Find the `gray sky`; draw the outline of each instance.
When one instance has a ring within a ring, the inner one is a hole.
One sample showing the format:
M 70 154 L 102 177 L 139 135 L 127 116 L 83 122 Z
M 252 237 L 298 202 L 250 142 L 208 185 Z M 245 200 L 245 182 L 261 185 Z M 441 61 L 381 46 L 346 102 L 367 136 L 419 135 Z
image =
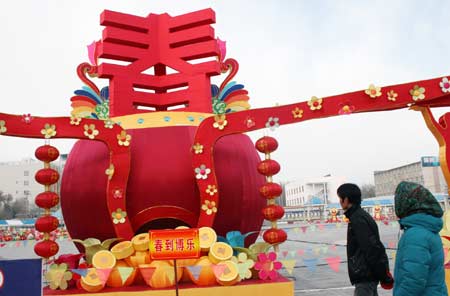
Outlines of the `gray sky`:
M 69 116 L 71 93 L 82 85 L 75 73 L 76 66 L 87 59 L 86 45 L 101 37 L 102 28 L 99 24 L 99 16 L 104 8 L 144 16 L 151 12 L 175 15 L 209 7 L 216 11 L 216 35 L 227 42 L 227 56 L 235 58 L 240 62 L 240 71 L 235 79 L 245 85 L 250 94 L 252 108 L 287 104 L 307 100 L 312 96 L 327 96 L 366 88 L 371 83 L 381 86 L 450 75 L 450 42 L 449 1 L 205 1 L 167 0 L 137 1 L 66 1 L 57 0 L 23 1 L 6 1 L 0 10 L 1 62 L 0 70 L 1 112 L 16 114 L 30 113 L 37 116 Z M 419 160 L 421 156 L 438 154 L 438 145 L 417 112 L 405 110 L 338 117 L 285 126 L 272 133 L 279 141 L 281 147 L 272 156 L 281 163 L 282 169 L 278 179 L 292 179 L 329 174 L 345 176 L 356 183 L 373 183 L 373 170 L 387 169 Z M 2 147 L 0 161 L 15 160 L 34 154 L 34 149 L 44 141 L 38 141 L 0 137 Z M 73 141 L 55 140 L 54 144 L 63 152 L 69 152 Z M 258 131 L 251 134 L 255 140 L 267 132 Z M 437 114 L 447 111 L 441 108 Z

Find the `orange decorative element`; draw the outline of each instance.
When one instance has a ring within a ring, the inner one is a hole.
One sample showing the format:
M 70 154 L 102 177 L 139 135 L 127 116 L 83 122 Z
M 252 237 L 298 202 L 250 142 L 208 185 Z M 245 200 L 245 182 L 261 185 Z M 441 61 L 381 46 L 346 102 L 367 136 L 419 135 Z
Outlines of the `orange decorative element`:
M 100 250 L 93 255 L 92 260 L 92 264 L 95 268 L 100 269 L 112 269 L 116 264 L 116 257 L 110 251 L 106 250 Z
M 215 185 L 208 185 L 206 191 L 205 189 L 206 193 L 207 193 L 212 196 L 217 193 L 217 189 Z
M 127 131 L 122 130 L 118 136 L 117 134 L 118 144 L 121 146 L 129 146 L 130 144 L 131 139 L 131 135 L 129 135 L 125 132 Z
M 200 255 L 200 251 L 199 234 L 198 229 L 194 228 L 189 229 L 167 230 L 152 230 L 149 232 L 150 236 L 150 256 L 152 260 L 157 259 L 159 260 L 164 259 L 179 259 L 198 258 Z
M 117 210 L 112 213 L 113 223 L 115 224 L 124 223 L 126 218 L 127 214 L 124 210 L 123 212 L 122 209 L 118 208 Z
M 256 149 L 260 152 L 265 154 L 273 152 L 278 148 L 278 143 L 276 139 L 272 137 L 267 136 L 263 136 L 265 137 L 260 138 L 255 144 Z
M 44 125 L 44 129 L 41 130 L 41 134 L 43 134 L 46 139 L 48 139 L 55 136 L 56 134 L 56 129 L 55 125 L 51 125 L 47 123 Z
M 409 92 L 412 97 L 414 101 L 419 101 L 425 99 L 425 88 L 417 85 L 415 85 Z
M 99 133 L 99 131 L 95 129 L 95 125 L 93 124 L 85 124 L 84 127 L 84 135 L 90 139 L 95 139 L 95 138 Z
M 147 253 L 147 251 L 149 247 L 149 234 L 147 233 L 141 233 L 133 237 L 131 241 L 133 245 L 133 248 L 137 251 Z
M 303 117 L 303 110 L 297 107 L 296 108 L 292 110 L 292 114 L 295 119 L 299 119 Z
M 95 268 L 89 268 L 87 273 L 86 276 L 81 277 L 80 284 L 83 289 L 89 292 L 97 292 L 103 289 L 104 285 L 101 280 L 97 271 Z
M 131 241 L 123 241 L 115 245 L 111 248 L 111 253 L 119 260 L 124 259 L 133 255 L 135 252 Z
M 387 94 L 387 97 L 389 101 L 391 101 L 395 102 L 398 96 L 398 95 L 394 90 L 390 90 Z
M 70 124 L 72 125 L 76 125 L 78 126 L 82 120 L 82 118 L 78 117 L 76 117 L 72 115 L 70 118 Z
M 318 98 L 315 96 L 313 96 L 307 103 L 307 105 L 311 108 L 309 109 L 313 111 L 318 110 L 320 110 L 322 107 L 322 102 L 323 102 L 322 98 Z
M 115 266 L 112 270 L 106 283 L 106 286 L 116 288 L 124 287 L 132 285 L 136 277 L 137 273 L 137 268 L 130 267 L 124 260 L 118 260 Z M 123 283 L 119 270 L 120 268 L 124 269 L 129 268 L 133 269 L 132 270 L 132 271 L 126 280 Z
M 365 94 L 366 94 L 372 98 L 376 98 L 382 95 L 381 88 L 382 87 L 378 87 L 373 84 L 370 84 L 369 88 L 365 90 Z
M 0 120 L 0 134 L 8 132 L 7 131 L 6 124 L 4 120 Z
M 35 152 L 35 157 L 39 160 L 43 162 L 51 162 L 55 160 L 59 157 L 59 152 L 55 147 L 48 145 L 45 145 L 38 147 Z
M 211 215 L 212 213 L 216 213 L 217 211 L 216 203 L 213 201 L 205 200 L 205 202 L 202 206 L 201 209 L 205 211 L 207 215 Z
M 195 284 L 199 286 L 206 286 L 215 285 L 216 283 L 216 278 L 212 267 L 212 263 L 208 257 L 207 256 L 203 256 L 196 262 L 194 266 L 202 268 L 201 269 L 197 279 L 194 276 L 188 268 L 185 269 L 185 273 L 187 273 L 191 281 Z
M 153 288 L 166 288 L 174 286 L 176 281 L 178 282 L 181 278 L 183 273 L 183 267 L 177 267 L 177 279 L 175 279 L 175 274 L 174 267 L 170 265 L 167 261 L 157 260 L 158 261 L 153 261 L 148 265 L 140 265 L 140 270 L 142 267 L 147 268 L 154 269 L 153 273 L 151 277 L 146 279 L 144 278 L 147 284 Z
M 203 145 L 199 144 L 201 143 L 197 143 L 192 147 L 193 149 L 195 154 L 199 154 L 203 153 Z
M 227 124 L 226 116 L 223 114 L 219 114 L 221 115 L 216 115 L 214 116 L 214 120 L 213 127 L 219 129 L 219 130 L 223 130 Z

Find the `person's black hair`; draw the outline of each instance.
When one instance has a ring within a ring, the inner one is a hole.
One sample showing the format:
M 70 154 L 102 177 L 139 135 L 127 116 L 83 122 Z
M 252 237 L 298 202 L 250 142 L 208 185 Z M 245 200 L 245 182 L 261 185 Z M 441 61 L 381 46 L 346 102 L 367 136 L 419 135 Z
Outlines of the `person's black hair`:
M 340 186 L 337 190 L 337 194 L 341 200 L 342 199 L 348 198 L 348 199 L 351 204 L 360 205 L 361 203 L 361 192 L 360 188 L 356 185 L 351 183 L 345 183 Z

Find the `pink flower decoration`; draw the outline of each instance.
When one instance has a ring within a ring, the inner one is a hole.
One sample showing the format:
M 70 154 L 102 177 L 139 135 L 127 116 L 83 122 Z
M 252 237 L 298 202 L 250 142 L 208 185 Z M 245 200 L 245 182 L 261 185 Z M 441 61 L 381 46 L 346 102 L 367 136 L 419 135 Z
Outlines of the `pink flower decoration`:
M 30 115 L 32 114 L 23 114 L 22 117 L 22 121 L 26 123 L 26 124 L 30 124 L 33 119 L 34 118 Z
M 265 253 L 260 253 L 257 258 L 258 260 L 255 264 L 254 268 L 260 272 L 258 274 L 260 279 L 264 280 L 268 279 L 273 280 L 277 278 L 278 274 L 277 270 L 280 270 L 282 267 L 282 263 L 277 261 L 276 262 L 277 256 L 275 252 L 271 252 L 267 254 Z

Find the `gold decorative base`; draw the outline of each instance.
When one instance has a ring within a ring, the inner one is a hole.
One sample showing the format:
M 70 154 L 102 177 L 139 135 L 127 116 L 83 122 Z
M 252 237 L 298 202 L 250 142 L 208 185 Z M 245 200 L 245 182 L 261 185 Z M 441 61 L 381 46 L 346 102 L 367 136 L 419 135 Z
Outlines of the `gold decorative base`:
M 180 284 L 179 289 L 179 296 L 208 296 L 212 295 L 217 296 L 246 296 L 250 295 L 255 296 L 271 296 L 275 295 L 290 296 L 294 296 L 294 283 L 284 278 L 280 278 L 275 281 L 268 281 L 252 280 L 243 282 L 233 286 L 217 286 L 201 287 L 190 284 Z M 116 289 L 110 288 L 106 288 L 97 293 L 90 293 L 79 290 L 67 290 L 67 291 L 44 289 L 44 296 L 50 295 L 67 296 L 65 295 L 78 296 L 94 295 L 99 296 L 171 296 L 175 295 L 174 288 L 170 289 L 152 289 L 146 286 L 131 286 L 131 287 Z

